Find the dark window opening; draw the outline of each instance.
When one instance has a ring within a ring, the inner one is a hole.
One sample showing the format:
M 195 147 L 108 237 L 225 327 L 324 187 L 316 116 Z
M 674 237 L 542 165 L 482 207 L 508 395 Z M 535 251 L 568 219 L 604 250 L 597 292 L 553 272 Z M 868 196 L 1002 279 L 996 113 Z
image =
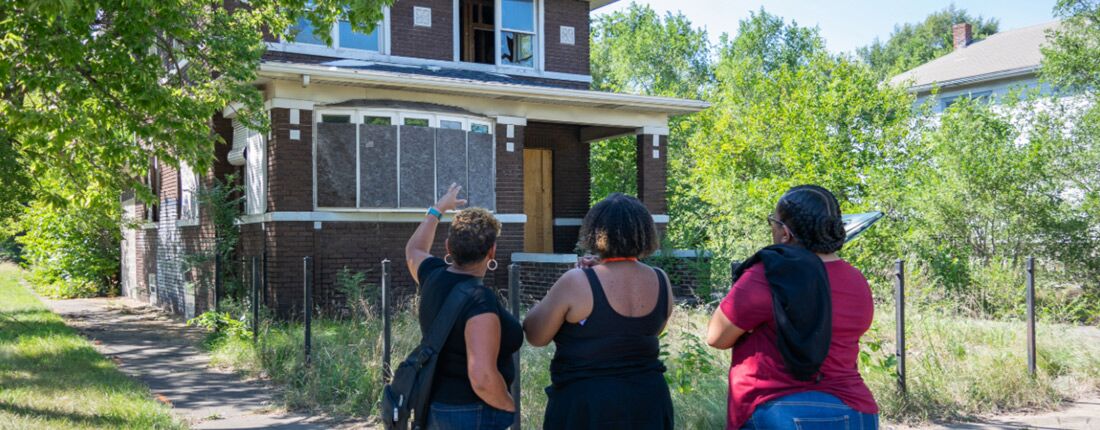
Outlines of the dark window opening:
M 464 62 L 470 62 L 488 64 L 495 64 L 495 13 L 493 0 L 460 0 L 460 60 Z

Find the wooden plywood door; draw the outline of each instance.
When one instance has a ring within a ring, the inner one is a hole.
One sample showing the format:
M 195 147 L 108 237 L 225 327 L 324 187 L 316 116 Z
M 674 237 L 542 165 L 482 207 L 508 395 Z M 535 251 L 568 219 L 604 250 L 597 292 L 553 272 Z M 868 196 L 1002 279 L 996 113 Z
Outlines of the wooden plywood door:
M 553 253 L 552 179 L 552 151 L 545 149 L 524 149 L 524 212 L 527 218 L 525 226 L 525 252 L 548 253 Z

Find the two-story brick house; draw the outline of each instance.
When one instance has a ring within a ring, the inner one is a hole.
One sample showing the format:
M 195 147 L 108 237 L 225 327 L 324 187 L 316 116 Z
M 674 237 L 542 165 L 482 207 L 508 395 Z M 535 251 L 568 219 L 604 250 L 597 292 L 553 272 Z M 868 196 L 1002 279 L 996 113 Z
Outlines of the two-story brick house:
M 246 190 L 239 256 L 264 256 L 266 303 L 284 314 L 300 305 L 303 294 L 302 257 L 315 258 L 316 303 L 338 302 L 333 286 L 337 273 L 345 267 L 378 275 L 382 259 L 393 261 L 395 286 L 411 286 L 402 248 L 426 210 L 451 182 L 460 182 L 471 205 L 492 209 L 504 225 L 497 252 L 501 268 L 507 267 L 513 253 L 572 253 L 582 218 L 589 207 L 589 142 L 616 136 L 636 135 L 639 198 L 648 206 L 660 226 L 668 222 L 665 194 L 668 117 L 699 111 L 707 106 L 700 101 L 589 91 L 589 12 L 612 1 L 546 0 L 397 0 L 371 34 L 359 34 L 343 22 L 332 27 L 333 47 L 322 44 L 303 21 L 294 40 L 271 40 L 258 75 L 273 129 L 264 136 L 236 124 L 232 105 L 214 122 L 216 131 L 230 144 L 220 149 L 215 170 L 199 178 L 186 169 L 157 168 L 153 184 L 161 199 L 153 217 L 131 200 L 127 210 L 135 217 L 149 220 L 143 228 L 125 232 L 123 290 L 188 315 L 210 307 L 214 292 L 197 285 L 181 256 L 211 246 L 209 217 L 193 198 L 195 188 L 215 177 L 238 171 Z M 505 270 L 497 270 L 486 282 L 500 287 L 507 281 Z

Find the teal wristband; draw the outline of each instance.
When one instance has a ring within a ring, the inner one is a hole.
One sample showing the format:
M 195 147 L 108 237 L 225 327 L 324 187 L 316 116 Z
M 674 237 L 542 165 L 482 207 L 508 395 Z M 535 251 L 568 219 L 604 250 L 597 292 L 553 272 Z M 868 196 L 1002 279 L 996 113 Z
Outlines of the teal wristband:
M 442 217 L 442 213 L 434 207 L 429 207 L 426 213 L 428 215 L 430 215 L 435 216 L 440 221 Z

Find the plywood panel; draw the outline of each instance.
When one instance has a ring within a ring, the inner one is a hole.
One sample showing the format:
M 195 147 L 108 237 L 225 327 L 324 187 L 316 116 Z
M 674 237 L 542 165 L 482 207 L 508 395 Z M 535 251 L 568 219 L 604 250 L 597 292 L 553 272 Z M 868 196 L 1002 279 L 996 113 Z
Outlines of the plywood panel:
M 399 168 L 400 174 L 399 207 L 408 208 L 425 208 L 434 203 L 435 177 L 434 148 L 435 144 L 435 131 L 429 127 L 399 126 L 400 152 L 399 150 L 400 164 Z
M 552 150 L 536 150 L 524 149 L 524 211 L 527 216 L 527 222 L 525 226 L 525 252 L 553 252 L 552 177 Z
M 436 196 L 436 200 L 448 191 L 450 184 L 456 183 L 464 187 L 458 196 L 462 199 L 468 199 L 469 181 L 467 171 L 467 155 L 466 132 L 462 130 L 435 128 L 435 134 Z
M 392 208 L 397 207 L 397 126 L 375 125 L 368 125 L 364 124 L 360 126 L 360 207 L 367 208 Z
M 490 134 L 470 132 L 468 136 L 469 172 L 469 205 L 495 210 L 496 206 L 494 165 L 495 143 L 494 136 Z
M 355 124 L 317 123 L 316 128 L 316 144 L 317 206 L 322 207 L 333 207 L 352 208 L 356 207 L 356 128 Z

